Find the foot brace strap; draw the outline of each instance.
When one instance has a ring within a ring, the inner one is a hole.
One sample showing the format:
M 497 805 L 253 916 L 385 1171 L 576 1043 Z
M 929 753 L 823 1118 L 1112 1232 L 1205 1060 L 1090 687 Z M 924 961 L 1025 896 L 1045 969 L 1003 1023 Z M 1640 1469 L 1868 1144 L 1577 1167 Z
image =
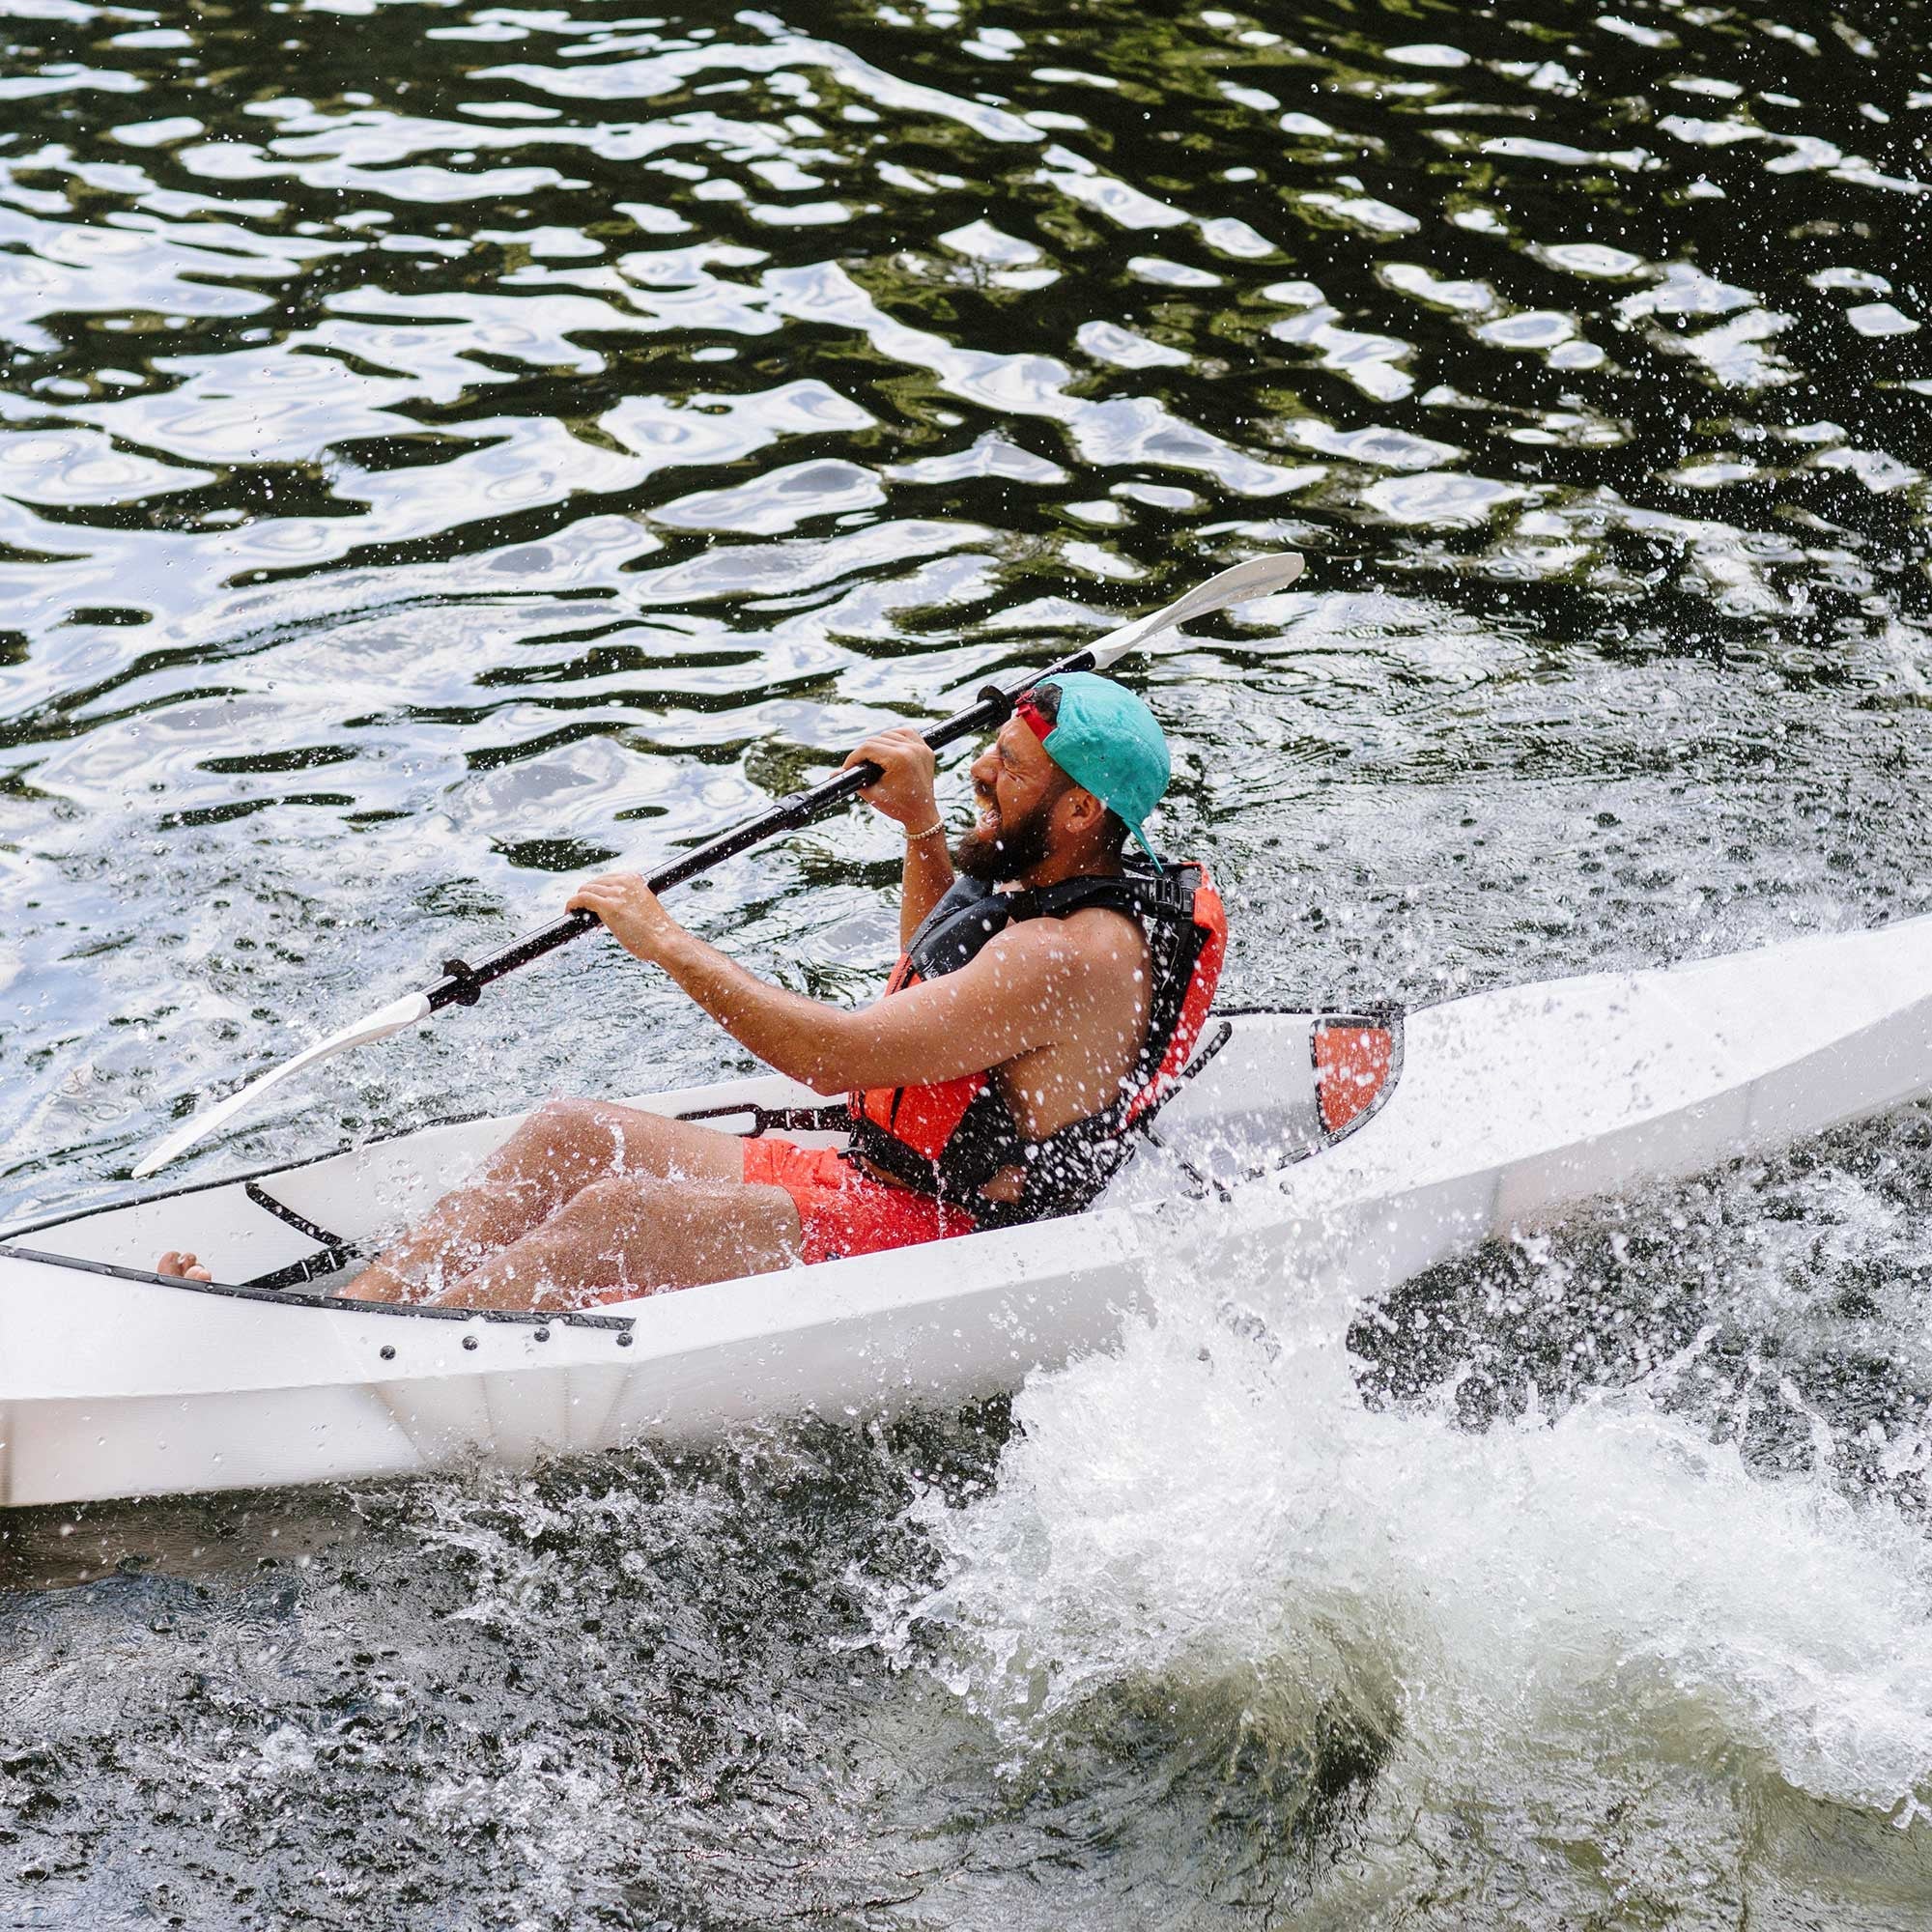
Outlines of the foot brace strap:
M 364 1243 L 352 1242 L 319 1225 L 273 1197 L 253 1180 L 244 1185 L 245 1197 L 268 1212 L 308 1237 L 324 1244 L 319 1250 L 280 1267 L 248 1279 L 242 1286 L 267 1289 L 298 1287 L 339 1271 L 349 1263 L 370 1252 Z

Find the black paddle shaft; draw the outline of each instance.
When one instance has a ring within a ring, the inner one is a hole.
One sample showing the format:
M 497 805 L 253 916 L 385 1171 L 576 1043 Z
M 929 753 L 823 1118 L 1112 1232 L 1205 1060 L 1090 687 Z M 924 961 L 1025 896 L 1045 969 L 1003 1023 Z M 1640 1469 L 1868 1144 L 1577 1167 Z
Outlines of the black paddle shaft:
M 647 873 L 645 882 L 658 895 L 697 875 L 778 834 L 801 828 L 882 777 L 880 768 L 868 762 L 838 773 Z M 600 924 L 594 913 L 576 911 L 518 939 L 472 966 L 454 958 L 443 963 L 444 978 L 426 991 L 431 1010 L 476 1003 L 482 987 Z M 1005 724 L 1022 694 L 1051 677 L 1092 668 L 1093 652 L 1081 651 L 1007 688 L 988 684 L 974 704 L 923 731 L 924 741 L 935 750 L 977 731 Z

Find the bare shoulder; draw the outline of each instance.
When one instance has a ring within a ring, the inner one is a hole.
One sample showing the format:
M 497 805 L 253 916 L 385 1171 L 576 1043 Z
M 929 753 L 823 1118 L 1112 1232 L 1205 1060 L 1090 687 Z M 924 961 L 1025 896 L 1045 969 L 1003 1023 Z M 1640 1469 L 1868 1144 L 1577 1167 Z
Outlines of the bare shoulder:
M 1127 913 L 1110 907 L 1087 907 L 1057 923 L 1084 960 L 1096 964 L 1137 963 L 1147 956 L 1148 943 L 1139 921 Z
M 1025 967 L 1042 971 L 1131 969 L 1141 963 L 1147 955 L 1147 942 L 1136 919 L 1109 908 L 1086 907 L 1062 918 L 1040 918 L 1010 924 L 988 943 L 979 958 L 998 962 L 1003 971 Z
M 1149 961 L 1149 945 L 1138 922 L 1126 913 L 1100 907 L 1086 907 L 1064 918 L 1032 921 L 1015 930 L 1027 934 L 1041 971 L 1049 973 L 1065 995 L 1078 989 L 1088 993 L 1106 988 L 1131 989 L 1139 983 Z
M 1069 922 L 1050 919 L 1037 919 L 1008 924 L 984 945 L 974 962 L 993 961 L 1003 972 L 1025 966 L 1047 968 L 1066 956 L 1065 925 Z

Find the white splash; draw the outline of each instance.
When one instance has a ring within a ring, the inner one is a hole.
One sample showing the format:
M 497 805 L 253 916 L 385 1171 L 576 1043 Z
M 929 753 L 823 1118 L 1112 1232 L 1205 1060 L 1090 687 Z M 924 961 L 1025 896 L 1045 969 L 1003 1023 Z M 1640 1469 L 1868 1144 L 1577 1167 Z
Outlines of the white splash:
M 889 1640 L 903 1644 L 921 1623 L 941 1633 L 942 1676 L 1022 1752 L 1062 1731 L 1090 1700 L 1151 1681 L 1177 1693 L 1251 1686 L 1244 1724 L 1264 1706 L 1299 1727 L 1326 1701 L 1385 1710 L 1408 1755 L 1453 1781 L 1501 1758 L 1583 1762 L 1605 1749 L 1712 1766 L 1745 1753 L 1799 1792 L 1909 1817 L 1932 1782 L 1932 1549 L 1888 1506 L 1849 1503 L 1823 1478 L 1771 1480 L 1635 1395 L 1470 1433 L 1437 1412 L 1370 1412 L 1355 1388 L 1332 1316 L 1273 1317 L 1273 1332 L 1208 1291 L 1179 1285 L 1111 1353 L 1037 1379 L 1022 1394 L 998 1490 L 959 1511 L 928 1499 L 920 1513 L 944 1563 L 940 1586 L 895 1610 Z

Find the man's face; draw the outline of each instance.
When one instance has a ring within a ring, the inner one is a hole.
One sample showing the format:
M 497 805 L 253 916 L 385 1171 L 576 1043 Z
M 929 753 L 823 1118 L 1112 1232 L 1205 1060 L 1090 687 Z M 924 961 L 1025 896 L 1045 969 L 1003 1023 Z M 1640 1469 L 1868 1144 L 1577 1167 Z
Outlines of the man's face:
M 979 814 L 975 827 L 954 846 L 953 862 L 958 871 L 990 884 L 1009 881 L 1030 871 L 1047 856 L 1052 844 L 1054 809 L 1071 784 L 1047 753 L 1038 737 L 1021 718 L 1010 719 L 969 769 Z

